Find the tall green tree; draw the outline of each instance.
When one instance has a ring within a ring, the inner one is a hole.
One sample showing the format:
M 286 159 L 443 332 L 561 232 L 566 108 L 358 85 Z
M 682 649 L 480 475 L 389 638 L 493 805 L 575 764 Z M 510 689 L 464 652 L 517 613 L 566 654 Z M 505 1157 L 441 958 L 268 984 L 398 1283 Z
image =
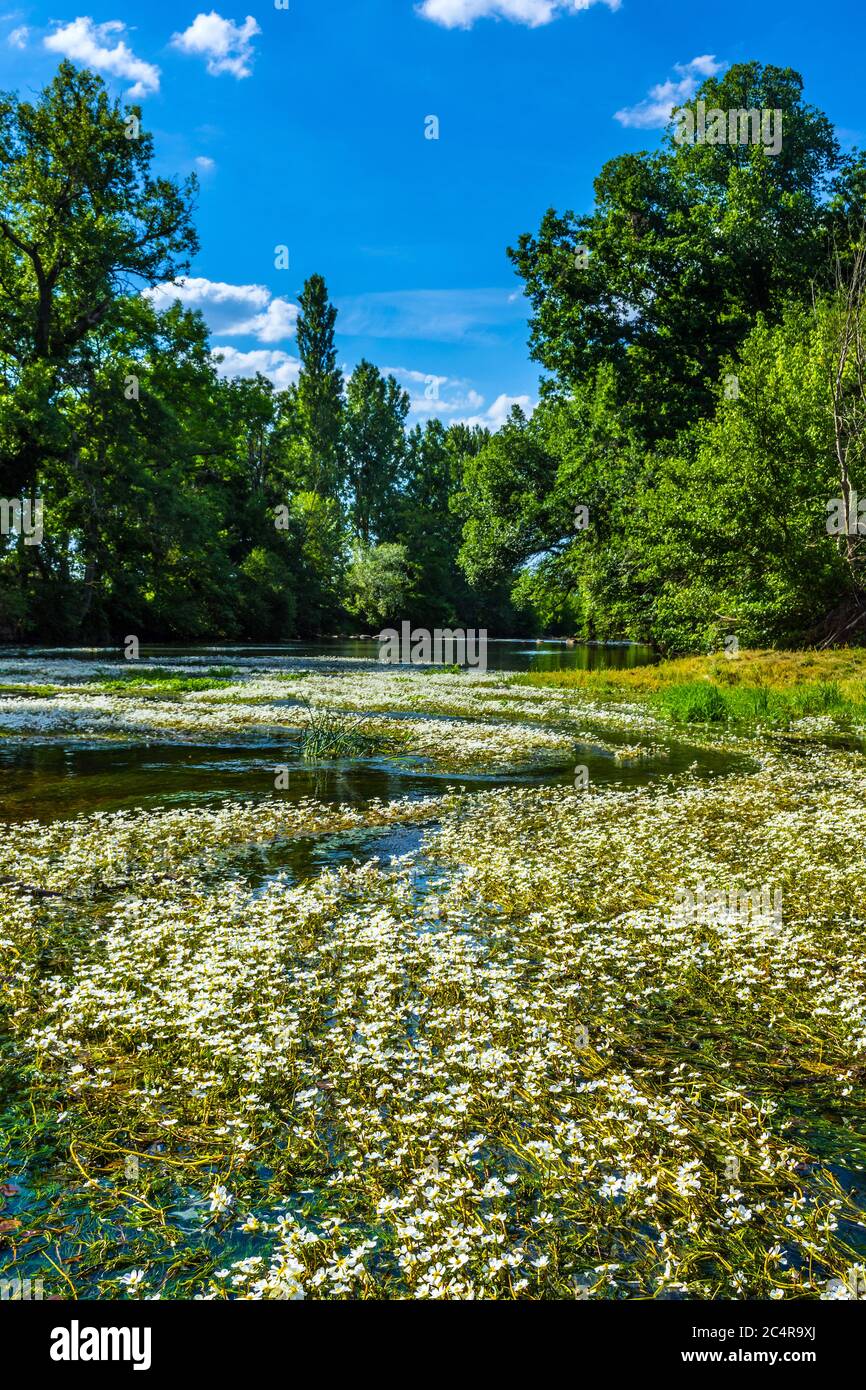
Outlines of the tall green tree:
M 74 370 L 75 354 L 97 328 L 109 319 L 119 300 L 129 289 L 173 279 L 186 271 L 198 244 L 191 217 L 195 178 L 182 184 L 152 175 L 153 140 L 141 126 L 141 109 L 110 101 L 100 76 L 65 62 L 37 102 L 21 101 L 12 93 L 0 98 L 0 346 L 5 378 L 15 389 L 19 405 L 0 460 L 0 493 L 12 495 L 34 487 L 43 457 L 62 450 L 65 440 L 56 397 Z
M 353 548 L 349 567 L 346 575 L 347 607 L 350 614 L 361 621 L 362 625 L 377 629 L 409 619 L 412 611 L 412 581 L 414 566 L 409 559 L 406 545 L 387 542 L 372 546 L 359 541 Z
M 553 398 L 543 402 L 530 420 L 516 407 L 507 423 L 477 454 L 466 456 L 459 504 L 466 517 L 460 559 L 473 583 L 515 580 L 514 596 L 519 605 L 533 608 L 544 630 L 577 633 L 586 637 L 617 636 L 627 572 L 622 543 L 631 523 L 630 509 L 641 474 L 644 451 L 625 412 L 617 408 L 615 370 L 606 366 L 563 401 Z
M 633 403 L 646 440 L 667 438 L 712 411 L 719 364 L 738 350 L 759 313 L 777 323 L 790 300 L 808 300 L 813 284 L 829 289 L 829 238 L 846 226 L 845 212 L 862 192 L 863 160 L 843 161 L 828 117 L 803 101 L 803 80 L 794 70 L 751 63 L 737 64 L 721 77 L 707 79 L 687 108 L 694 112 L 699 99 L 711 110 L 781 110 L 783 138 L 780 153 L 772 155 L 762 143 L 680 143 L 675 120 L 658 151 L 623 155 L 605 165 L 595 183 L 595 207 L 585 216 L 548 210 L 536 235 L 524 234 L 509 254 L 524 283 L 531 306 L 531 351 L 550 375 L 542 389 L 566 393 L 605 362 L 616 366 L 619 401 Z
M 336 308 L 330 303 L 324 278 L 316 274 L 306 281 L 299 299 L 300 312 L 297 323 L 297 339 L 301 368 L 296 388 L 291 394 L 289 406 L 296 413 L 297 423 L 294 433 L 299 445 L 297 480 L 299 487 L 324 497 L 339 498 L 344 488 L 345 472 L 342 443 L 342 429 L 344 402 L 342 374 L 337 365 L 334 331 L 337 314 Z
M 384 377 L 372 363 L 362 358 L 353 372 L 347 387 L 344 434 L 350 514 L 354 529 L 364 546 L 384 535 L 396 505 L 406 450 L 405 425 L 410 403 L 409 395 L 401 389 L 393 376 Z

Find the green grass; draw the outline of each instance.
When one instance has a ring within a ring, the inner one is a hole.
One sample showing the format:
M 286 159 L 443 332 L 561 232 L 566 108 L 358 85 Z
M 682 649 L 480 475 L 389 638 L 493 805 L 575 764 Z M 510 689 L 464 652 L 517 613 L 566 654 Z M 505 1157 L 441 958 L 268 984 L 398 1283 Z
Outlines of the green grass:
M 830 651 L 777 652 L 773 651 L 741 651 L 735 660 L 720 654 L 679 659 L 625 670 L 533 672 L 511 677 L 509 684 L 571 689 L 605 701 L 636 700 L 653 704 L 671 723 L 785 728 L 798 719 L 810 716 L 829 716 L 838 726 L 866 722 L 866 649 L 843 648 Z
M 698 724 L 724 722 L 728 717 L 728 706 L 724 695 L 718 687 L 708 683 L 691 682 L 670 687 L 657 698 L 663 713 L 675 723 Z
M 708 681 L 670 685 L 654 697 L 654 702 L 665 716 L 675 724 L 730 724 L 787 729 L 798 718 L 828 714 L 838 726 L 866 719 L 866 704 L 858 691 L 846 696 L 835 681 L 820 681 L 783 689 L 766 685 L 725 687 Z
M 728 687 L 765 685 L 776 689 L 835 682 L 844 695 L 862 697 L 866 681 L 866 648 L 837 648 L 829 650 L 780 651 L 767 649 L 741 650 L 735 659 L 719 653 L 666 660 L 654 664 L 616 670 L 569 670 L 521 673 L 510 678 L 513 684 L 534 686 L 575 687 L 626 698 L 659 690 L 669 685 L 706 680 Z
M 128 674 L 118 678 L 95 677 L 93 683 L 99 685 L 103 690 L 113 693 L 135 692 L 139 694 L 148 689 L 168 694 L 187 693 L 216 688 L 230 684 L 234 673 L 234 667 L 223 667 L 210 668 L 202 676 L 184 677 L 167 668 L 157 668 L 138 674 Z

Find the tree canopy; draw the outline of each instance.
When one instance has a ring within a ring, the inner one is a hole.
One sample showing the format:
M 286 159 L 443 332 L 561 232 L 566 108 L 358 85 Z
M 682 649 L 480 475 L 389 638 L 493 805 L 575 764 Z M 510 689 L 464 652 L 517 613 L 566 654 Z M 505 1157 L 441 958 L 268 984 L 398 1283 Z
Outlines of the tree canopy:
M 298 297 L 298 380 L 281 390 L 264 376 L 230 380 L 222 374 L 202 318 L 178 302 L 160 311 L 145 291 L 183 278 L 196 252 L 195 185 L 154 175 L 154 144 L 138 108 L 111 100 L 99 76 L 64 63 L 37 101 L 0 96 L 0 495 L 44 508 L 41 544 L 14 527 L 0 535 L 0 640 L 220 639 L 271 640 L 377 626 L 404 617 L 419 623 L 650 641 L 667 650 L 711 649 L 729 635 L 760 643 L 835 641 L 861 636 L 866 622 L 862 544 L 866 523 L 866 350 L 866 159 L 856 150 L 844 154 L 827 116 L 807 103 L 798 72 L 748 61 L 708 80 L 674 118 L 657 149 L 613 158 L 599 172 L 588 212 L 547 210 L 537 231 L 519 236 L 508 255 L 524 285 L 530 312 L 530 350 L 543 372 L 535 413 L 516 409 L 498 432 L 413 417 L 413 403 L 395 378 L 365 359 L 346 372 L 337 356 L 338 317 L 322 274 L 311 274 Z M 706 110 L 783 113 L 778 147 L 761 138 L 683 139 L 698 124 L 699 102 Z

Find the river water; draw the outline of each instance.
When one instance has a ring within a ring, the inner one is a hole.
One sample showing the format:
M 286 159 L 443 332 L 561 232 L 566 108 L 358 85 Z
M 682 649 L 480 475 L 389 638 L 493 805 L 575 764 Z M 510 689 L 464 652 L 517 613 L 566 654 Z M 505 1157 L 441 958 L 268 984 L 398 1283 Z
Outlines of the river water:
M 652 663 L 655 659 L 653 648 L 630 642 L 571 644 L 559 639 L 487 639 L 487 665 L 489 670 L 530 671 L 625 669 Z M 272 645 L 197 644 L 178 646 L 140 646 L 140 656 L 143 661 L 178 661 L 182 659 L 213 664 L 221 660 L 228 662 L 254 660 L 266 665 L 272 658 L 276 662 L 313 658 L 318 662 L 329 657 L 342 661 L 376 661 L 378 645 L 374 640 L 332 639 L 313 642 L 290 642 Z M 24 663 L 41 659 L 91 660 L 125 662 L 121 648 L 36 648 L 0 646 L 0 663 L 21 658 Z
M 57 736 L 36 738 L 0 737 L 0 822 L 65 819 L 83 813 L 213 804 L 227 799 L 280 797 L 293 802 L 310 796 L 326 803 L 361 804 L 371 799 L 421 798 L 456 787 L 468 790 L 522 784 L 571 785 L 576 762 L 586 766 L 591 784 L 641 785 L 692 766 L 707 777 L 725 772 L 742 762 L 727 755 L 669 740 L 657 756 L 621 762 L 610 747 L 576 743 L 574 754 L 558 765 L 508 774 L 440 772 L 429 760 L 414 756 L 343 759 L 312 765 L 300 758 L 299 729 L 291 726 L 294 701 L 286 701 L 286 728 L 257 730 L 211 740 L 176 739 L 170 732 L 138 739 Z M 319 670 L 327 670 L 329 656 L 344 671 L 346 660 L 374 667 L 376 647 L 364 640 L 260 647 L 234 646 L 142 647 L 141 661 L 159 661 L 161 667 L 230 663 L 240 669 L 275 668 L 308 660 Z M 496 670 L 621 669 L 652 661 L 651 649 L 628 644 L 565 647 L 561 642 L 490 642 L 489 667 Z M 116 662 L 129 669 L 117 649 L 5 649 L 0 652 L 0 682 L 26 680 L 64 682 L 64 668 L 80 661 Z M 288 768 L 288 786 L 275 790 L 275 768 Z M 628 744 L 627 736 L 606 735 L 606 742 Z M 54 663 L 46 677 L 45 661 Z

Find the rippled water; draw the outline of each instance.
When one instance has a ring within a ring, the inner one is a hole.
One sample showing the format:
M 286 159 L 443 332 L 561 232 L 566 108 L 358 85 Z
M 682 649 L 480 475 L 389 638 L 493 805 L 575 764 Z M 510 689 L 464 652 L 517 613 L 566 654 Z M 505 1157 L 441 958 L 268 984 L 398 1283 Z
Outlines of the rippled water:
M 586 767 L 591 785 L 639 786 L 690 769 L 702 776 L 721 775 L 743 764 L 740 758 L 671 741 L 652 755 L 620 761 L 610 748 L 575 743 L 574 752 L 560 763 L 507 774 L 440 772 L 429 759 L 413 756 L 347 759 L 311 764 L 301 758 L 298 729 L 261 730 L 207 741 L 161 735 L 147 739 L 46 737 L 34 739 L 11 738 L 0 740 L 0 822 L 52 821 L 89 813 L 214 804 L 231 799 L 279 798 L 293 803 L 311 797 L 327 804 L 363 805 L 373 799 L 423 798 L 455 787 L 467 791 L 519 785 L 572 785 L 577 763 Z M 261 883 L 279 872 L 296 881 L 338 864 L 402 855 L 418 847 L 420 831 L 394 827 L 304 838 L 281 848 L 269 861 L 256 865 L 252 876 Z M 167 664 L 229 662 L 249 668 L 327 656 L 370 660 L 375 656 L 368 641 L 256 647 L 142 648 L 141 657 Z M 562 644 L 490 643 L 496 665 L 508 669 L 560 666 L 604 668 L 638 664 L 652 656 L 648 649 L 627 645 L 567 648 Z M 52 678 L 61 680 L 64 661 L 123 659 L 116 651 L 32 649 L 13 654 L 18 681 L 45 659 L 60 663 Z M 288 774 L 286 787 L 275 785 L 277 770 Z M 628 743 L 624 735 L 609 741 Z
M 440 773 L 423 759 L 359 759 L 312 765 L 300 760 L 297 744 L 284 741 L 245 743 L 176 744 L 167 741 L 147 744 L 67 741 L 33 744 L 20 740 L 4 740 L 0 747 L 0 819 L 8 821 L 63 819 L 81 813 L 188 804 L 206 804 L 231 798 L 274 797 L 294 802 L 310 796 L 327 803 L 362 803 L 375 797 L 385 800 L 441 794 L 448 786 L 472 788 L 540 783 L 562 785 L 573 783 L 575 761 L 587 766 L 592 786 L 614 782 L 638 786 L 693 765 L 706 776 L 727 772 L 742 761 L 727 755 L 673 743 L 666 756 L 619 763 L 611 751 L 588 745 L 576 745 L 574 758 L 559 766 L 506 775 Z M 274 786 L 277 767 L 288 769 L 288 787 L 277 791 Z

